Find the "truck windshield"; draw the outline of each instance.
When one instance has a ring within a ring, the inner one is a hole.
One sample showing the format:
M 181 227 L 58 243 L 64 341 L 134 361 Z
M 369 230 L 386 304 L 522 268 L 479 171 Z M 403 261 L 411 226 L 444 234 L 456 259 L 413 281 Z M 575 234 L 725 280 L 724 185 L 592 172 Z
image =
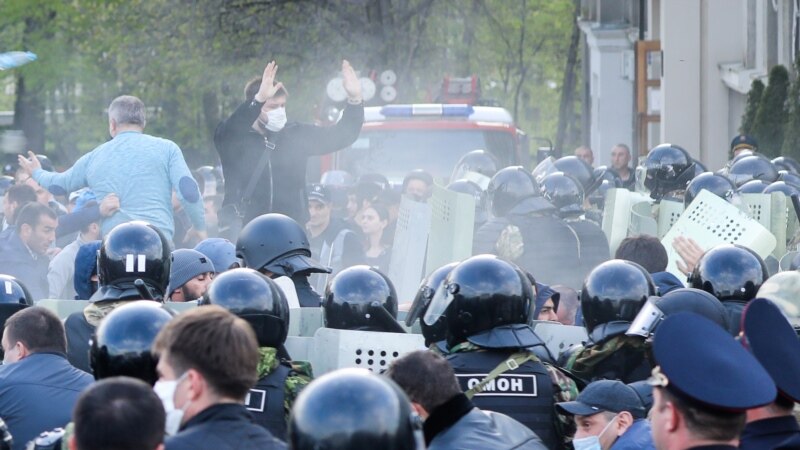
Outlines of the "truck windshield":
M 357 177 L 362 174 L 375 172 L 383 174 L 393 183 L 399 183 L 408 172 L 415 169 L 424 169 L 431 173 L 438 181 L 446 184 L 454 168 L 461 156 L 473 150 L 482 149 L 489 151 L 497 157 L 500 167 L 516 164 L 514 148 L 514 135 L 507 131 L 492 131 L 472 129 L 449 129 L 445 130 L 364 130 L 352 146 L 338 153 L 338 168 L 345 170 Z

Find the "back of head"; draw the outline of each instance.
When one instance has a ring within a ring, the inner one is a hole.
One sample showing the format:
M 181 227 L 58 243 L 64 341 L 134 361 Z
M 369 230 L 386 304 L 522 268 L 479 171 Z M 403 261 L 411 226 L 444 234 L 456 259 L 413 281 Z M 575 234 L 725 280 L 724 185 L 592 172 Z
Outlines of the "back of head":
M 431 326 L 443 315 L 446 323 L 446 337 L 449 347 L 468 340 L 478 345 L 508 347 L 500 342 L 491 342 L 492 330 L 498 327 L 527 324 L 535 300 L 532 287 L 525 274 L 515 265 L 492 255 L 478 255 L 461 262 L 449 273 L 436 293 L 424 317 L 426 323 Z M 501 333 L 495 333 L 493 337 L 499 337 Z
M 637 235 L 639 236 L 627 237 L 621 242 L 615 254 L 615 259 L 625 260 L 634 262 L 640 265 L 651 274 L 665 271 L 668 263 L 668 256 L 666 250 L 660 240 L 653 236 L 645 235 Z
M 449 362 L 437 353 L 425 350 L 420 350 L 406 354 L 392 362 L 384 375 L 393 380 L 406 394 L 412 402 L 420 404 L 428 413 L 432 413 L 435 409 L 462 392 L 452 367 Z
M 655 287 L 651 277 L 643 267 L 630 261 L 616 259 L 600 264 L 590 272 L 585 281 L 581 293 L 581 306 L 585 328 L 591 333 L 593 329 L 600 325 L 615 322 L 632 322 L 649 297 L 655 295 Z
M 153 345 L 153 350 L 159 358 L 164 358 L 177 374 L 181 374 L 193 368 L 202 375 L 212 391 L 220 396 L 242 401 L 257 380 L 258 344 L 252 328 L 243 320 L 221 307 L 210 305 L 183 313 L 171 320 L 159 333 Z
M 683 190 L 694 176 L 694 161 L 687 151 L 678 145 L 666 143 L 652 148 L 647 156 L 645 164 L 647 170 L 644 185 L 651 193 L 652 198 L 659 200 L 668 192 Z
M 590 164 L 574 155 L 560 158 L 554 162 L 555 169 L 563 173 L 572 177 L 579 182 L 586 195 L 590 194 L 595 190 L 599 183 L 593 169 Z
M 564 217 L 581 215 L 583 213 L 584 193 L 583 189 L 579 182 L 570 176 L 560 172 L 555 172 L 544 177 L 540 184 L 541 194 L 547 200 L 556 208 L 560 216 Z
M 11 344 L 22 342 L 31 353 L 49 352 L 66 354 L 66 338 L 64 326 L 59 318 L 52 312 L 45 308 L 37 306 L 33 306 L 18 311 L 6 320 L 5 324 L 4 333 L 7 343 Z
M 412 450 L 425 448 L 421 438 L 421 427 L 419 419 L 414 413 L 406 396 L 392 381 L 361 369 L 341 369 L 318 378 L 306 387 L 297 398 L 291 413 L 289 428 L 288 445 L 295 450 L 308 450 L 326 448 L 341 450 L 383 449 L 388 450 Z M 336 411 L 336 420 L 331 420 L 331 411 Z
M 733 301 L 746 302 L 754 298 L 760 287 L 768 277 L 768 272 L 764 262 L 756 253 L 749 249 L 740 245 L 722 244 L 707 251 L 699 260 L 689 278 L 690 287 L 704 290 L 722 301 Z
M 91 340 L 90 365 L 96 380 L 118 376 L 134 377 L 152 385 L 157 381 L 158 375 L 156 370 L 157 360 L 151 352 L 152 345 L 161 329 L 172 319 L 172 315 L 156 303 L 148 301 L 135 301 L 116 308 L 103 319 Z
M 118 97 L 113 100 L 108 109 L 109 119 L 113 121 L 118 125 L 136 125 L 144 129 L 146 122 L 145 104 L 139 98 L 128 95 L 124 95 Z
M 236 255 L 243 260 L 245 267 L 261 271 L 266 271 L 281 276 L 291 276 L 295 273 L 301 273 L 324 272 L 319 264 L 312 261 L 309 241 L 303 228 L 293 219 L 282 214 L 271 213 L 256 217 L 243 228 L 236 242 Z
M 201 305 L 218 305 L 228 310 L 249 323 L 254 331 L 260 347 L 270 347 L 277 348 L 285 342 L 288 333 L 289 321 L 289 307 L 288 302 L 282 290 L 270 279 L 254 270 L 245 268 L 238 268 L 227 271 L 215 278 L 201 300 Z
M 378 309 L 384 309 L 392 319 L 396 319 L 398 303 L 395 289 L 389 278 L 375 268 L 363 265 L 348 267 L 335 275 L 326 288 L 322 306 L 325 327 L 330 328 L 348 330 L 381 331 L 391 331 L 382 321 L 384 316 Z
M 75 428 L 74 437 L 77 448 L 81 450 L 155 450 L 163 441 L 166 416 L 161 402 L 149 385 L 136 379 L 124 377 L 116 377 L 97 382 L 81 394 L 75 406 L 73 417 Z
M 135 221 L 117 225 L 103 238 L 98 257 L 98 275 L 100 288 L 93 298 L 98 300 L 117 299 L 136 299 L 141 298 L 133 285 L 136 280 L 141 279 L 152 292 L 154 298 L 160 298 L 165 295 L 168 284 L 171 264 L 170 255 L 170 244 L 160 230 L 154 226 L 142 221 Z
M 14 213 L 14 217 L 5 217 L 5 220 L 10 224 L 15 224 L 15 218 L 18 214 L 22 206 L 23 206 L 29 203 L 33 203 L 37 201 L 36 191 L 30 186 L 26 184 L 16 184 L 9 187 L 6 192 L 6 197 L 5 201 L 8 203 L 14 203 L 17 205 Z
M 539 196 L 539 189 L 532 175 L 521 166 L 512 166 L 500 170 L 492 177 L 487 188 L 487 193 L 491 206 L 492 214 L 498 217 L 503 217 L 515 206 L 521 201 L 527 198 Z

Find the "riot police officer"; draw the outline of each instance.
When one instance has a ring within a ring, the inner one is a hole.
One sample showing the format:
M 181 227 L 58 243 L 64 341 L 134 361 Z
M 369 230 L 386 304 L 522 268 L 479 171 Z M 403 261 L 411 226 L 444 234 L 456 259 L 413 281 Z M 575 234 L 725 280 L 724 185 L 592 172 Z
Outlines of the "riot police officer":
M 626 332 L 648 298 L 655 295 L 655 287 L 651 277 L 644 268 L 634 262 L 623 260 L 611 260 L 600 265 L 591 271 L 585 280 L 581 294 L 581 308 L 585 327 L 589 336 L 585 345 L 570 349 L 562 357 L 565 361 L 564 368 L 588 382 L 600 379 L 616 379 L 629 383 L 646 379 L 650 373 L 650 367 L 646 359 L 645 342 L 640 336 L 627 336 Z
M 500 167 L 496 158 L 490 153 L 484 150 L 474 150 L 463 155 L 459 160 L 454 168 L 450 179 L 450 183 L 463 179 L 466 179 L 475 182 L 483 189 Z
M 700 259 L 689 276 L 689 282 L 691 287 L 704 290 L 719 299 L 728 312 L 729 316 L 729 332 L 736 337 L 739 333 L 741 324 L 741 314 L 747 303 L 755 297 L 759 289 L 769 276 L 765 263 L 755 252 L 743 246 L 732 244 L 721 244 L 707 251 Z
M 427 325 L 434 325 L 440 318 L 444 317 L 448 359 L 463 389 L 479 408 L 503 413 L 526 425 L 538 435 L 548 448 L 559 448 L 567 421 L 561 422 L 555 415 L 553 406 L 555 401 L 567 401 L 577 395 L 577 388 L 569 378 L 552 365 L 544 363 L 529 349 L 544 343 L 527 324 L 533 308 L 534 296 L 531 284 L 525 274 L 515 265 L 491 255 L 478 255 L 461 262 L 449 273 L 436 293 L 423 319 Z
M 581 272 L 578 239 L 575 233 L 563 220 L 556 216 L 555 207 L 541 196 L 539 188 L 532 175 L 520 166 L 506 167 L 497 172 L 490 182 L 487 191 L 493 216 L 475 233 L 473 245 L 473 254 L 494 254 L 517 264 L 525 270 L 534 274 L 537 279 L 548 284 L 562 284 L 575 288 L 579 287 L 585 274 Z
M 170 266 L 170 245 L 165 236 L 153 225 L 140 221 L 135 221 L 117 225 L 103 239 L 98 256 L 98 275 L 100 287 L 92 296 L 89 305 L 82 311 L 71 314 L 65 323 L 68 346 L 67 356 L 70 363 L 80 369 L 90 373 L 89 356 L 89 344 L 91 337 L 103 318 L 116 308 L 133 300 L 153 300 L 160 301 L 164 297 L 169 280 Z
M 389 278 L 375 268 L 364 265 L 358 265 L 347 268 L 335 275 L 326 288 L 323 304 L 323 318 L 324 326 L 328 328 L 348 330 L 387 332 L 405 332 L 396 320 L 398 304 L 396 291 Z
M 15 313 L 34 304 L 33 299 L 23 284 L 13 276 L 0 274 L 0 324 L 4 325 L 6 320 Z M 0 358 L 4 357 L 4 350 L 0 346 Z
M 732 202 L 736 193 L 736 187 L 729 179 L 723 176 L 709 172 L 704 172 L 691 180 L 686 189 L 684 196 L 684 205 L 686 209 L 702 190 L 706 190 L 729 202 Z
M 251 390 L 246 405 L 253 415 L 257 423 L 281 440 L 285 440 L 289 414 L 298 394 L 312 379 L 311 367 L 306 362 L 292 362 L 284 347 L 289 327 L 289 305 L 283 292 L 272 280 L 252 269 L 240 268 L 223 273 L 213 281 L 201 301 L 201 305 L 212 304 L 222 306 L 248 322 L 255 332 L 259 347 L 258 381 Z
M 390 379 L 373 374 L 365 369 L 340 369 L 321 377 L 310 384 L 299 396 L 292 411 L 287 442 L 292 450 L 314 450 L 322 448 L 340 450 L 384 449 L 389 450 L 424 450 L 421 419 L 417 416 L 405 394 Z M 332 410 L 336 414 L 337 420 L 331 420 Z
M 461 179 L 452 182 L 445 188 L 453 192 L 457 192 L 469 195 L 473 197 L 475 202 L 474 225 L 475 229 L 480 228 L 488 219 L 488 209 L 486 192 L 475 182 L 465 179 Z
M 751 180 L 760 180 L 769 183 L 776 181 L 779 175 L 777 167 L 768 159 L 762 155 L 757 155 L 753 154 L 735 159 L 728 170 L 727 177 L 738 187 Z
M 312 259 L 309 241 L 303 229 L 294 219 L 282 214 L 272 213 L 257 216 L 243 228 L 236 242 L 236 255 L 243 260 L 244 266 L 258 271 L 273 279 L 283 276 L 290 278 L 294 285 L 300 305 L 304 307 L 319 307 L 322 299 L 310 284 L 308 278 L 315 273 L 331 273 L 331 269 L 324 266 Z
M 443 266 L 433 271 L 422 281 L 408 312 L 405 322 L 407 326 L 411 327 L 418 319 L 424 316 L 435 293 L 449 273 L 458 265 L 457 261 Z M 423 320 L 420 321 L 420 327 L 425 341 L 425 345 L 432 350 L 443 353 L 446 352 L 445 333 L 445 322 L 442 316 L 433 325 L 429 325 Z
M 650 197 L 657 201 L 664 199 L 679 201 L 683 201 L 683 192 L 695 173 L 695 164 L 693 159 L 685 149 L 675 144 L 665 143 L 652 148 L 647 156 L 645 164 L 646 170 L 644 185 L 650 192 Z

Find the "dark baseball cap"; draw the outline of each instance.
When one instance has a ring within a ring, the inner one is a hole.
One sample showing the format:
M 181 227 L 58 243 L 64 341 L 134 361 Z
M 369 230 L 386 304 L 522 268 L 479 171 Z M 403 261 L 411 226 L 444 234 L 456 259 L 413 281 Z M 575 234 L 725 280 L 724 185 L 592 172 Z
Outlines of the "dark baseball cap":
M 327 187 L 320 184 L 314 184 L 308 194 L 308 199 L 309 201 L 313 200 L 328 204 L 332 203 L 332 195 L 330 191 Z
M 754 149 L 758 147 L 758 143 L 755 137 L 748 135 L 742 134 L 734 137 L 731 142 L 731 151 L 735 151 L 741 149 Z
M 636 418 L 644 418 L 644 409 L 640 399 L 633 388 L 617 380 L 599 380 L 589 384 L 578 396 L 575 401 L 556 403 L 557 408 L 564 414 L 579 416 L 589 416 L 604 412 L 612 412 L 616 413 L 627 411 Z

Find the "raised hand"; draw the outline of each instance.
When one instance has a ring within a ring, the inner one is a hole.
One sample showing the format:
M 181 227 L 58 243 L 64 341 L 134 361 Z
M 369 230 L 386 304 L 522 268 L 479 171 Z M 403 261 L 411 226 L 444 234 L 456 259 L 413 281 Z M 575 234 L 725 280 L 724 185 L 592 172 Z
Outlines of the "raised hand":
M 271 61 L 265 68 L 262 77 L 260 88 L 254 97 L 256 101 L 263 103 L 274 96 L 279 90 L 283 88 L 283 84 L 280 82 L 276 84 L 274 82 L 278 67 L 275 61 Z
M 34 152 L 28 151 L 29 159 L 22 155 L 18 155 L 18 160 L 20 168 L 31 177 L 34 171 L 41 168 L 41 164 Z
M 342 65 L 342 71 L 343 85 L 348 97 L 349 101 L 354 103 L 362 101 L 362 97 L 361 84 L 353 68 L 347 60 L 343 60 Z

